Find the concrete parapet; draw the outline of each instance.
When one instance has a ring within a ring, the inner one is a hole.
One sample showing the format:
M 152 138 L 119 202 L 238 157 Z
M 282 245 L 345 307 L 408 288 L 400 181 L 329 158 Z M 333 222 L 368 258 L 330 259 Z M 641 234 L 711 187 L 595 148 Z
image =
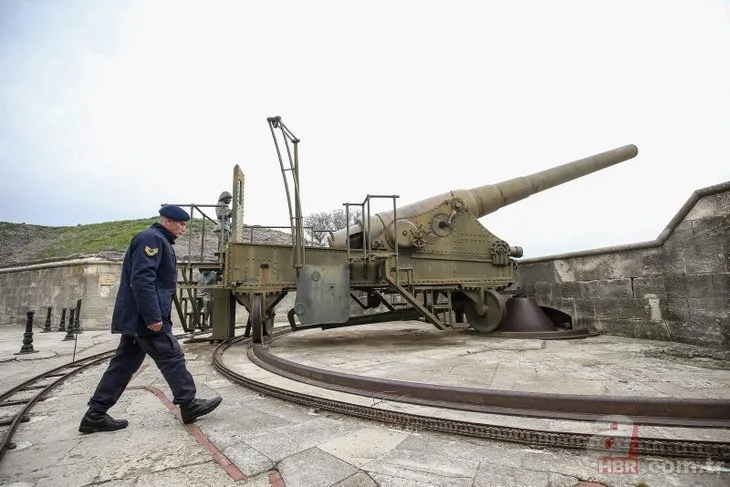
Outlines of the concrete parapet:
M 541 305 L 555 307 L 574 316 L 576 326 L 615 335 L 640 338 L 661 339 L 719 348 L 730 348 L 730 181 L 696 191 L 670 222 L 656 240 L 652 241 L 521 260 L 518 268 L 519 284 Z
M 82 299 L 81 326 L 86 329 L 86 324 L 83 320 L 96 301 L 88 292 L 89 284 L 87 269 L 103 264 L 114 266 L 115 263 L 93 258 L 89 258 L 20 266 L 8 267 L 0 269 L 0 323 L 18 323 L 27 310 L 32 309 L 36 310 L 50 306 L 54 307 L 53 328 L 58 325 L 61 309 L 75 307 L 77 299 Z

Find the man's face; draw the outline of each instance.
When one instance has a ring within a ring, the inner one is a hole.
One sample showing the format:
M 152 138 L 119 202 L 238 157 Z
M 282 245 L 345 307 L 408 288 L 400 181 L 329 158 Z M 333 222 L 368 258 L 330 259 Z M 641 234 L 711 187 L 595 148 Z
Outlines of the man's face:
M 167 218 L 164 218 L 165 227 L 177 238 L 183 235 L 186 229 L 187 223 L 186 221 L 178 221 Z

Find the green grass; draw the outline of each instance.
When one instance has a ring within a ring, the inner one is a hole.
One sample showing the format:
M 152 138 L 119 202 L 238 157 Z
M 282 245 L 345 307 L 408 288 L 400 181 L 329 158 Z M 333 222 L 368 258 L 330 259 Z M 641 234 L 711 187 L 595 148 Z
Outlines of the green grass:
M 91 255 L 103 252 L 124 252 L 133 236 L 157 221 L 157 217 L 142 219 L 115 221 L 82 225 L 57 227 L 0 222 L 0 243 L 12 246 L 14 251 L 22 253 L 25 261 L 32 261 L 71 257 L 79 255 Z M 195 219 L 190 222 L 186 233 L 199 234 L 203 224 L 202 220 Z M 211 222 L 206 222 L 206 233 L 211 232 L 214 226 Z
M 33 258 L 37 259 L 46 259 L 81 254 L 92 254 L 104 251 L 125 251 L 131 238 L 137 233 L 152 224 L 157 218 L 148 218 L 150 219 L 129 220 L 82 225 L 71 227 L 46 227 L 47 234 L 46 238 L 52 241 L 49 246 L 38 252 Z
M 0 265 L 4 265 L 70 258 L 93 255 L 101 253 L 123 253 L 134 235 L 159 220 L 157 216 L 143 219 L 115 221 L 73 226 L 54 227 L 19 223 L 0 222 Z M 185 235 L 182 238 L 187 251 L 187 239 L 191 238 L 193 242 L 199 242 L 204 221 L 198 217 L 189 222 Z M 205 220 L 206 251 L 212 249 L 211 242 L 216 240 L 214 232 L 215 223 Z M 284 242 L 288 242 L 289 235 L 270 229 L 268 234 L 278 238 Z M 258 230 L 257 237 L 261 235 L 264 230 Z

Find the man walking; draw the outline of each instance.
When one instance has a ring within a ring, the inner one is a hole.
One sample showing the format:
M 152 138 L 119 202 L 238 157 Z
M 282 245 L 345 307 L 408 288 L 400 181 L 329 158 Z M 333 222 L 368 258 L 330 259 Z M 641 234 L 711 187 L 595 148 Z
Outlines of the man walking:
M 175 240 L 183 234 L 190 217 L 186 211 L 176 205 L 165 205 L 159 210 L 160 216 L 158 221 L 132 238 L 123 262 L 121 279 L 112 318 L 112 332 L 121 334 L 119 345 L 88 404 L 89 408 L 80 423 L 79 431 L 83 433 L 118 430 L 128 425 L 128 420 L 115 420 L 107 412 L 118 400 L 134 374 L 139 369 L 147 354 L 152 358 L 163 375 L 173 394 L 173 403 L 179 406 L 183 422 L 188 423 L 214 410 L 222 401 L 221 396 L 206 400 L 195 398 L 196 390 L 193 378 L 186 367 L 184 353 L 172 333 L 171 310 L 177 282 L 176 257 L 173 247 Z

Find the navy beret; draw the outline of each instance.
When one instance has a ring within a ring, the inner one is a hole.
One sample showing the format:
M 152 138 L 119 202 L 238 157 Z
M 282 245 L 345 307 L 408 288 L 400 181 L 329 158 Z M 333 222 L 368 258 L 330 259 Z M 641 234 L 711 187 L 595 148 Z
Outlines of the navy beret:
M 159 213 L 161 215 L 169 218 L 176 221 L 188 221 L 190 218 L 189 214 L 185 210 L 178 206 L 167 204 L 169 205 L 164 205 L 160 208 Z

